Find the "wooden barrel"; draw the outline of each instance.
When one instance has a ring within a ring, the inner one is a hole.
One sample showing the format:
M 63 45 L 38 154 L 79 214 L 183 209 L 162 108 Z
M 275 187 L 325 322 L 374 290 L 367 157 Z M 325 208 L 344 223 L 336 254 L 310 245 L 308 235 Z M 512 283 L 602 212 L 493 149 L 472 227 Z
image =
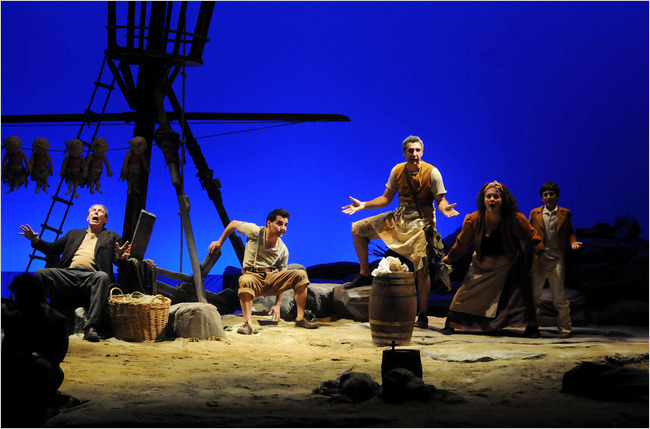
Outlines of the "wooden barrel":
M 369 302 L 369 319 L 373 343 L 378 346 L 389 346 L 394 340 L 396 345 L 406 346 L 410 344 L 417 308 L 417 296 L 414 275 L 410 272 L 399 272 L 379 275 L 375 277 L 371 288 Z

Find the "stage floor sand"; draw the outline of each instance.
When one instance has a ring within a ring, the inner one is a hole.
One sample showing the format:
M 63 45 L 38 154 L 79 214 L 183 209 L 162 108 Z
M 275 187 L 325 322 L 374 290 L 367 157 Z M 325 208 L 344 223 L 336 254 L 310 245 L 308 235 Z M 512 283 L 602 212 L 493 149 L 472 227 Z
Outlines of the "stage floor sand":
M 278 326 L 258 326 L 258 334 L 247 336 L 231 331 L 221 340 L 192 341 L 188 339 L 150 343 L 129 343 L 112 338 L 98 343 L 84 342 L 81 334 L 71 335 L 68 354 L 62 366 L 66 376 L 60 391 L 85 402 L 50 419 L 46 425 L 54 427 L 507 427 L 648 427 L 648 404 L 609 402 L 561 393 L 562 375 L 582 361 L 599 361 L 608 355 L 636 356 L 648 352 L 648 327 L 622 327 L 576 328 L 574 338 L 559 340 L 553 329 L 543 330 L 541 339 L 525 339 L 518 330 L 510 330 L 511 335 L 497 337 L 471 334 L 442 335 L 438 331 L 445 319 L 430 317 L 431 329 L 415 329 L 410 349 L 420 349 L 424 382 L 463 397 L 467 402 L 406 402 L 396 405 L 387 403 L 378 397 L 357 404 L 311 393 L 324 381 L 333 379 L 350 367 L 369 374 L 381 385 L 382 351 L 388 348 L 373 346 L 369 324 L 344 319 L 336 321 L 322 320 L 322 326 L 315 330 L 300 329 L 281 321 Z M 226 315 L 223 324 L 236 328 L 243 322 L 241 316 Z M 636 367 L 648 369 L 647 362 Z M 458 362 L 467 359 L 477 362 Z

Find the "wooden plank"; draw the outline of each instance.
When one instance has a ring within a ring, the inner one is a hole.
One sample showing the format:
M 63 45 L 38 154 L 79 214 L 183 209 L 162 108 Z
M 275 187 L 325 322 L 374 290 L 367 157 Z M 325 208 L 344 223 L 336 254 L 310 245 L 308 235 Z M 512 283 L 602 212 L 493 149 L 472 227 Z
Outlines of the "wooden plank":
M 139 260 L 143 260 L 152 232 L 156 220 L 156 216 L 141 209 L 133 236 L 131 247 L 131 257 L 135 258 Z
M 272 121 L 293 123 L 314 122 L 351 122 L 347 116 L 339 114 L 311 114 L 289 113 L 236 113 L 214 112 L 184 112 L 185 121 Z M 56 114 L 24 114 L 8 115 L 2 114 L 0 120 L 3 124 L 63 122 L 80 122 L 85 121 L 89 123 L 104 122 L 123 122 L 130 123 L 138 120 L 138 114 L 134 111 L 119 113 L 106 113 Z M 165 112 L 168 122 L 180 120 L 181 114 L 174 112 Z M 130 89 L 125 85 L 120 84 L 123 79 L 119 78 L 118 83 L 124 95 L 131 93 Z M 119 76 L 118 72 L 114 71 L 115 63 L 111 70 L 115 77 Z M 126 100 L 132 109 L 131 97 Z M 123 67 L 128 69 L 128 64 Z
M 201 269 L 201 275 L 204 280 L 222 254 L 220 249 L 211 254 L 208 253 L 203 261 L 200 265 Z
M 159 291 L 167 293 L 172 294 L 176 291 L 176 288 L 163 282 L 157 280 L 156 283 L 157 287 Z
M 158 275 L 159 275 L 176 280 L 191 283 L 193 283 L 193 276 L 181 273 L 179 273 L 171 271 L 158 267 L 156 268 L 157 274 Z

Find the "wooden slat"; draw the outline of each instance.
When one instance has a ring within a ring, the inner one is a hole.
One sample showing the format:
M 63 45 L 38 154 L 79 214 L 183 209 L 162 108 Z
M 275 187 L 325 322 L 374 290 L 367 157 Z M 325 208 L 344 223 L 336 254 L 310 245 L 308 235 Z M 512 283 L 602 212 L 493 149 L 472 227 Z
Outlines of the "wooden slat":
M 201 269 L 201 275 L 204 280 L 222 254 L 220 249 L 211 254 L 208 253 L 203 261 L 200 265 Z
M 156 268 L 157 274 L 158 275 L 159 275 L 176 280 L 191 283 L 193 283 L 193 277 L 194 276 L 181 273 L 179 273 L 171 271 L 158 267 Z

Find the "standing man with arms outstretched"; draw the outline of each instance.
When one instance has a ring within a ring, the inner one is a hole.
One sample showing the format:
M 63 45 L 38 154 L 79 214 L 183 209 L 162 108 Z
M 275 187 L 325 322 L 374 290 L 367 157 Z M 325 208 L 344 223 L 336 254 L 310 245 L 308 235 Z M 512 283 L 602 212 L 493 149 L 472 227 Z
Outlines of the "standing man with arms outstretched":
M 235 220 L 231 221 L 218 240 L 211 243 L 208 248 L 209 254 L 221 248 L 225 240 L 235 231 L 247 236 L 242 272 L 239 282 L 238 294 L 244 318 L 244 324 L 236 331 L 241 334 L 249 335 L 254 333 L 252 322 L 252 312 L 253 298 L 260 296 L 276 296 L 276 300 L 269 313 L 273 316 L 273 320 L 279 320 L 282 297 L 286 290 L 294 289 L 297 312 L 294 326 L 310 329 L 318 328 L 317 324 L 306 320 L 304 316 L 309 280 L 305 270 L 287 270 L 289 251 L 281 239 L 287 229 L 289 217 L 289 212 L 283 209 L 275 209 L 268 214 L 265 227 L 260 227 L 252 223 L 242 222 Z
M 418 293 L 418 316 L 416 327 L 424 328 L 428 327 L 427 309 L 430 289 L 429 266 L 430 262 L 427 253 L 427 242 L 423 228 L 425 224 L 429 224 L 435 229 L 436 222 L 434 200 L 441 213 L 450 218 L 459 214 L 454 208 L 456 204 L 449 204 L 445 198 L 445 190 L 441 174 L 436 167 L 423 161 L 423 142 L 418 136 L 409 136 L 402 142 L 402 152 L 407 161 L 393 167 L 383 195 L 364 202 L 351 197 L 353 203 L 343 207 L 343 213 L 352 214 L 360 210 L 387 207 L 398 193 L 399 202 L 397 210 L 384 213 L 354 222 L 352 226 L 353 242 L 360 264 L 360 274 L 350 283 L 345 286 L 346 289 L 373 284 L 368 259 L 368 247 L 371 239 L 381 238 L 388 247 L 413 262 Z M 416 197 L 425 218 L 421 221 L 415 202 Z M 415 195 L 411 191 L 406 174 L 409 174 Z
M 47 242 L 39 238 L 29 225 L 20 225 L 21 234 L 31 241 L 31 246 L 49 256 L 61 256 L 56 268 L 44 268 L 36 271 L 35 277 L 44 287 L 48 297 L 67 297 L 75 295 L 89 295 L 88 319 L 84 327 L 84 341 L 99 342 L 99 335 L 96 329 L 101 328 L 102 313 L 108 299 L 110 283 L 115 283 L 113 264 L 120 266 L 123 260 L 129 256 L 131 247 L 128 241 L 120 246 L 120 235 L 104 227 L 109 220 L 106 207 L 96 203 L 88 211 L 88 228 L 70 230 L 66 235 L 53 242 Z

